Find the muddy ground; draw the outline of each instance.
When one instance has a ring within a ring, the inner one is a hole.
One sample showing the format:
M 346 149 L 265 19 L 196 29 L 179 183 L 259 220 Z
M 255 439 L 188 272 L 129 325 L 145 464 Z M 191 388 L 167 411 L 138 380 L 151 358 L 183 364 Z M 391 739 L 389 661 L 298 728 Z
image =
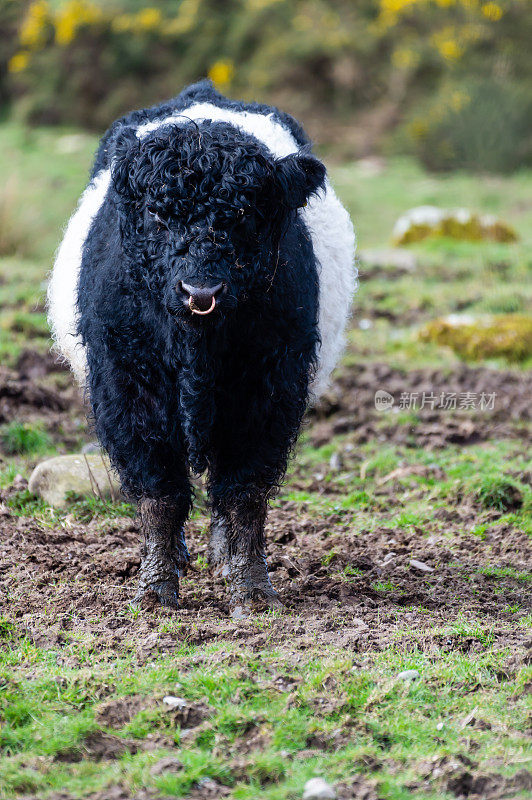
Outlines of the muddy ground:
M 230 622 L 226 587 L 203 567 L 207 541 L 208 518 L 204 513 L 190 522 L 188 539 L 193 565 L 182 583 L 178 633 L 157 634 L 161 617 L 176 615 L 145 603 L 147 613 L 134 617 L 127 611 L 138 578 L 140 537 L 136 522 L 132 518 L 95 519 L 85 525 L 69 515 L 55 523 L 17 514 L 9 502 L 26 485 L 20 479 L 0 497 L 0 569 L 2 577 L 0 612 L 17 623 L 17 631 L 44 647 L 60 647 L 66 631 L 76 630 L 90 638 L 96 650 L 132 648 L 141 664 L 155 652 L 173 652 L 183 641 L 202 644 L 222 635 L 256 649 L 276 645 L 297 653 L 317 644 L 359 652 L 387 646 L 396 638 L 395 623 L 398 617 L 416 633 L 411 645 L 422 642 L 425 652 L 432 646 L 475 651 L 480 645 L 475 636 L 441 637 L 436 630 L 468 611 L 489 622 L 496 645 L 527 655 L 522 631 L 512 631 L 507 607 L 532 610 L 527 583 L 514 575 L 531 569 L 532 545 L 526 534 L 497 519 L 502 515 L 494 510 L 482 520 L 490 522 L 484 538 L 462 536 L 474 524 L 480 510 L 469 496 L 458 496 L 447 507 L 437 509 L 428 526 L 390 527 L 385 514 L 365 531 L 355 527 L 355 512 L 343 510 L 321 517 L 300 503 L 281 499 L 270 513 L 268 525 L 268 560 L 272 579 L 287 609 L 282 616 L 271 615 L 262 628 L 250 621 Z M 341 374 L 319 407 L 310 412 L 305 426 L 315 447 L 342 433 L 348 446 L 338 451 L 335 468 L 347 459 L 354 470 L 364 469 L 357 457 L 357 445 L 372 439 L 435 449 L 450 444 L 469 444 L 496 437 L 530 441 L 532 375 L 462 366 L 450 373 L 431 369 L 402 373 L 382 364 L 361 365 Z M 0 370 L 0 423 L 18 419 L 41 423 L 65 452 L 85 433 L 83 405 L 67 374 L 52 359 L 25 352 L 14 369 Z M 484 392 L 497 394 L 493 410 L 445 412 L 421 409 L 415 423 L 392 412 L 377 413 L 374 402 L 375 391 L 383 387 L 398 399 L 401 392 Z M 290 480 L 292 487 L 304 486 L 320 495 L 341 499 L 342 488 L 323 480 L 323 473 L 303 474 L 296 468 Z M 376 497 L 389 509 L 400 507 L 397 480 L 401 475 L 391 475 L 376 488 Z M 481 570 L 495 563 L 510 573 L 496 582 Z M 519 477 L 531 483 L 531 475 Z

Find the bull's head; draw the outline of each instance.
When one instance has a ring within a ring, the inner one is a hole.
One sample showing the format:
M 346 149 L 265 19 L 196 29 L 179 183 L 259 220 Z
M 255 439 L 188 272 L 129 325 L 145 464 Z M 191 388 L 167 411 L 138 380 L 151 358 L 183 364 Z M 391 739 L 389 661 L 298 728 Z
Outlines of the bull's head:
M 251 297 L 259 299 L 271 284 L 275 272 L 281 239 L 297 209 L 305 205 L 310 195 L 323 187 L 326 170 L 317 159 L 305 151 L 277 159 L 258 141 L 226 123 L 186 122 L 181 125 L 165 125 L 141 139 L 133 129 L 126 127 L 117 134 L 112 162 L 113 181 L 120 206 L 122 244 L 126 253 L 144 265 L 145 279 L 153 286 L 161 286 L 161 299 L 172 316 L 182 324 L 202 324 L 217 319 Z

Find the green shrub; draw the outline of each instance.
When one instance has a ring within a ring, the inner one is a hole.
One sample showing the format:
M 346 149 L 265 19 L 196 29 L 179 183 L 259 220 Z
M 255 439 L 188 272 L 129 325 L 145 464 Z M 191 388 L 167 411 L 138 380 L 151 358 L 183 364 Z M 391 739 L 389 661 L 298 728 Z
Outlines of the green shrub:
M 448 87 L 436 97 L 432 104 L 411 122 L 410 128 L 415 144 L 415 151 L 421 161 L 429 170 L 446 171 L 459 169 L 500 173 L 508 173 L 521 166 L 532 165 L 532 97 L 530 87 L 492 79 L 469 84 Z

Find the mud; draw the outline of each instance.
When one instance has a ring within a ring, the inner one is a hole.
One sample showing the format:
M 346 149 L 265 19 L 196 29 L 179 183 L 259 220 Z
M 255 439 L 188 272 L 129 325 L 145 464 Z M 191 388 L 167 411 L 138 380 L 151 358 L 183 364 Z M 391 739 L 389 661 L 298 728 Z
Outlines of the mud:
M 255 620 L 229 621 L 229 597 L 223 581 L 195 565 L 181 581 L 181 607 L 177 613 L 143 605 L 137 617 L 127 610 L 135 594 L 140 562 L 140 537 L 137 523 L 129 518 L 84 524 L 68 519 L 53 529 L 30 518 L 16 517 L 6 504 L 0 506 L 0 572 L 4 589 L 0 599 L 0 612 L 15 622 L 17 631 L 43 647 L 66 647 L 72 630 L 89 638 L 95 650 L 133 650 L 142 664 L 157 652 L 173 652 L 184 641 L 197 645 L 221 636 L 257 650 L 273 643 L 295 652 L 317 645 L 359 652 L 387 646 L 394 637 L 394 622 L 398 616 L 414 629 L 424 648 L 475 650 L 483 646 L 474 636 L 440 636 L 433 628 L 444 627 L 465 611 L 489 622 L 497 645 L 519 647 L 522 632 L 512 629 L 510 607 L 518 607 L 524 615 L 532 606 L 528 583 L 518 577 L 492 578 L 478 570 L 494 564 L 524 573 L 532 562 L 532 544 L 526 535 L 496 520 L 487 528 L 484 539 L 463 534 L 477 512 L 466 503 L 436 517 L 430 529 L 381 527 L 360 534 L 354 529 L 355 515 L 347 512 L 320 520 L 286 501 L 271 511 L 268 523 L 268 559 L 271 579 L 287 609 L 282 615 L 270 615 L 266 627 Z M 188 542 L 193 561 L 207 553 L 207 517 L 202 517 L 189 525 Z M 181 623 L 176 633 L 158 633 L 160 620 L 171 616 Z M 424 573 L 410 564 L 414 558 L 434 570 Z
M 519 438 L 528 443 L 532 438 L 532 429 L 529 424 L 532 418 L 532 372 L 506 371 L 460 365 L 450 371 L 431 369 L 404 371 L 393 369 L 385 364 L 372 363 L 357 365 L 341 372 L 328 393 L 309 415 L 312 422 L 311 437 L 316 446 L 327 443 L 333 435 L 351 433 L 354 442 L 363 443 L 374 440 L 434 449 L 451 444 L 472 444 L 495 438 Z M 383 389 L 394 398 L 393 408 L 382 413 L 375 409 L 375 392 Z M 439 400 L 443 392 L 446 398 L 451 394 L 456 395 L 457 409 L 449 411 L 442 410 Z M 400 401 L 403 394 L 416 395 L 415 406 L 408 409 L 408 401 Z M 402 409 L 416 415 L 416 424 L 398 414 Z M 474 396 L 474 407 L 460 408 L 461 404 L 467 404 L 464 393 Z M 481 397 L 484 393 L 484 406 L 491 406 L 490 396 L 494 394 L 493 407 L 480 408 Z M 432 394 L 435 399 L 433 408 L 429 399 Z M 422 408 L 424 394 L 426 404 Z

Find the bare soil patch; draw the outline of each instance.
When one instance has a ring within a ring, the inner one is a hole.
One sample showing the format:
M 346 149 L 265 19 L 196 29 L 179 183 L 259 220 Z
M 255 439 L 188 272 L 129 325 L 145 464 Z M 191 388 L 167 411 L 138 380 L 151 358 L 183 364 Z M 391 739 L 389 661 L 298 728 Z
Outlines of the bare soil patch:
M 287 608 L 282 617 L 268 616 L 258 625 L 256 619 L 233 623 L 228 618 L 228 596 L 222 581 L 212 577 L 206 569 L 191 569 L 181 583 L 182 608 L 177 612 L 145 607 L 133 619 L 127 607 L 134 594 L 139 563 L 140 536 L 135 522 L 124 518 L 105 523 L 93 521 L 86 526 L 72 521 L 51 529 L 30 518 L 15 517 L 4 504 L 0 518 L 0 568 L 4 590 L 0 598 L 0 612 L 15 622 L 19 634 L 25 633 L 39 646 L 59 648 L 69 643 L 71 631 L 88 636 L 95 650 L 134 650 L 141 664 L 157 652 L 173 652 L 183 641 L 198 644 L 222 637 L 256 649 L 275 644 L 295 652 L 319 645 L 360 652 L 389 645 L 399 616 L 422 636 L 423 646 L 474 651 L 483 645 L 474 635 L 440 636 L 433 628 L 443 627 L 466 610 L 490 623 L 493 637 L 501 648 L 522 646 L 522 630 L 512 628 L 508 606 L 518 606 L 523 614 L 532 607 L 528 582 L 514 576 L 493 578 L 479 570 L 495 563 L 521 574 L 532 564 L 532 545 L 527 537 L 504 524 L 492 524 L 484 539 L 459 536 L 467 511 L 446 524 L 446 530 L 426 535 L 425 530 L 382 527 L 361 533 L 354 532 L 352 514 L 317 520 L 288 501 L 270 513 L 268 557 L 272 579 Z M 191 524 L 188 540 L 193 557 L 206 554 L 206 517 Z M 173 633 L 158 633 L 159 624 L 167 616 L 179 623 Z M 423 573 L 410 565 L 413 558 L 434 569 Z
M 529 443 L 532 436 L 531 419 L 532 373 L 514 370 L 501 371 L 482 367 L 474 368 L 464 364 L 450 371 L 429 368 L 406 371 L 393 369 L 385 364 L 373 363 L 357 365 L 340 373 L 330 391 L 310 414 L 313 423 L 311 434 L 313 443 L 318 446 L 327 442 L 336 434 L 352 433 L 355 441 L 361 443 L 375 440 L 435 449 L 450 444 L 472 444 L 494 438 L 520 438 Z M 415 407 L 405 409 L 414 412 L 419 420 L 416 426 L 398 419 L 397 411 L 401 411 L 401 397 L 403 393 L 417 396 Z M 394 408 L 384 413 L 375 410 L 375 392 L 380 388 L 394 397 Z M 456 409 L 446 411 L 437 406 L 442 392 L 447 398 L 451 393 L 456 396 Z M 483 394 L 487 405 L 489 395 L 494 395 L 493 407 L 479 411 L 480 399 Z M 461 408 L 466 392 L 474 397 L 474 407 Z M 426 401 L 422 408 L 423 397 L 435 396 L 435 407 Z

